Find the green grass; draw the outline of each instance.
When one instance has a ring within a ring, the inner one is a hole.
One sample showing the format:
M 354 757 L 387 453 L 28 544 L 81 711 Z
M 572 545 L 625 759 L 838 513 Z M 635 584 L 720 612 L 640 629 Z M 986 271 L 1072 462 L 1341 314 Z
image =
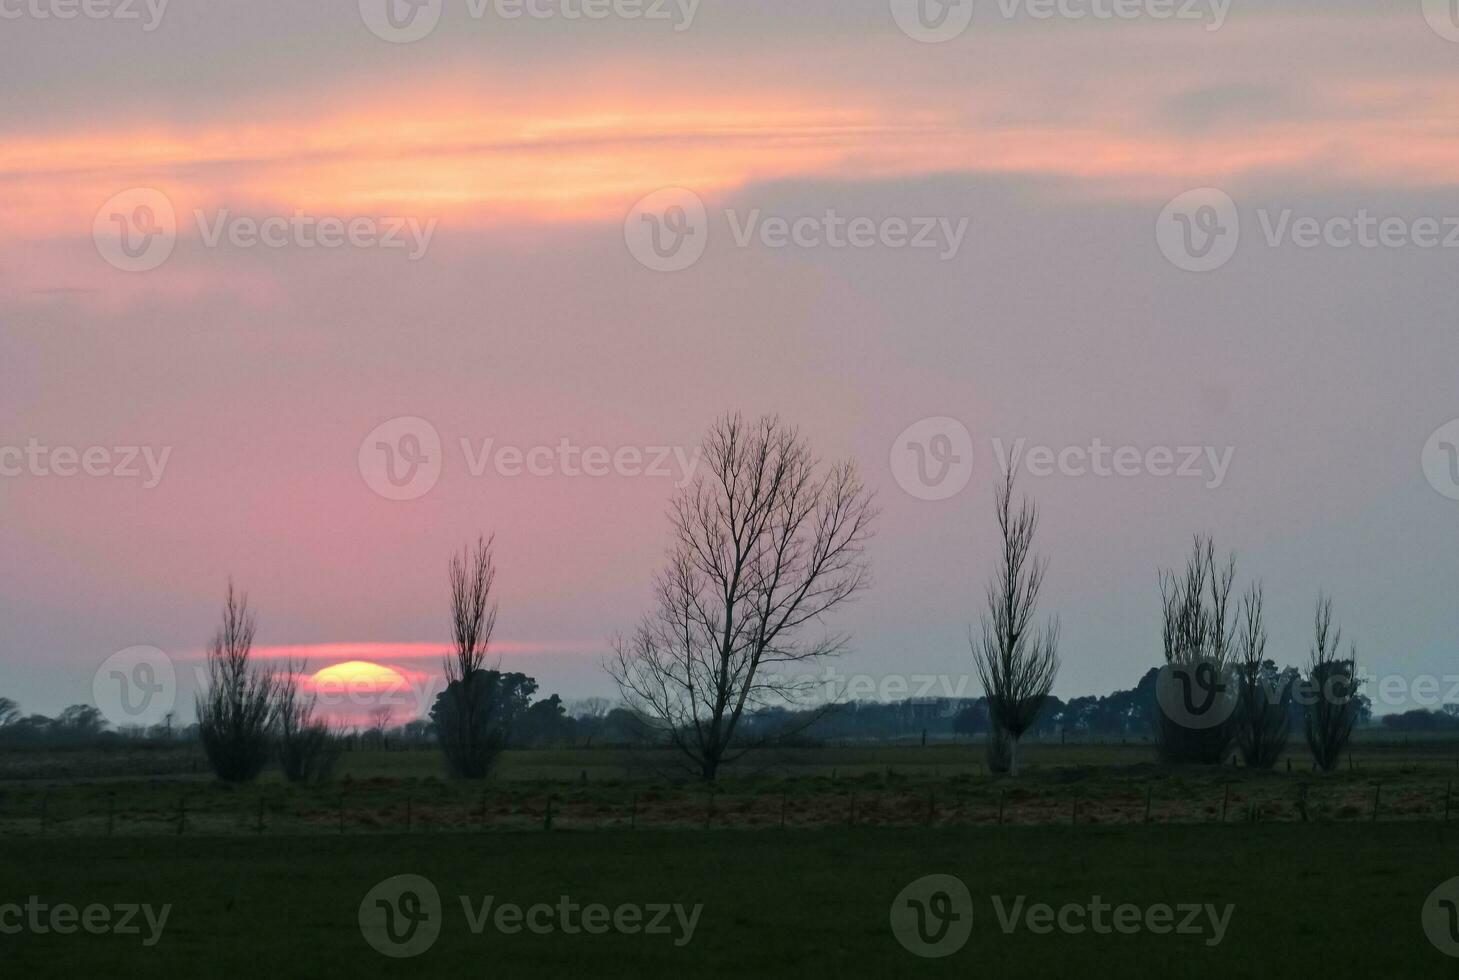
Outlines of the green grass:
M 181 814 L 183 833 L 210 836 L 339 834 L 381 834 L 408 831 L 520 831 L 543 828 L 550 798 L 556 827 L 575 830 L 648 829 L 769 829 L 784 821 L 790 828 L 927 825 L 967 825 L 1012 824 L 1129 824 L 1154 823 L 1277 822 L 1302 820 L 1298 804 L 1305 787 L 1310 821 L 1368 822 L 1377 802 L 1381 822 L 1443 820 L 1448 798 L 1459 821 L 1459 802 L 1450 795 L 1456 772 L 1450 743 L 1357 745 L 1351 766 L 1320 777 L 1300 764 L 1266 773 L 1228 767 L 1166 768 L 1152 763 L 1150 747 L 1136 744 L 1035 745 L 1028 750 L 1029 771 L 1015 780 L 990 776 L 983 766 L 980 748 L 966 745 L 844 747 L 786 751 L 763 757 L 758 767 L 730 772 L 710 796 L 700 783 L 663 777 L 663 757 L 615 749 L 506 752 L 495 777 L 483 785 L 446 779 L 437 751 L 347 753 L 337 780 L 323 785 L 289 786 L 272 772 L 250 787 L 220 785 L 200 770 L 150 776 L 106 775 L 0 781 L 0 837 L 175 836 Z M 103 768 L 78 754 L 76 768 Z
M 135 936 L 0 936 L 5 975 L 205 976 L 546 975 L 576 976 L 783 975 L 1110 976 L 1228 977 L 1285 974 L 1331 978 L 1436 975 L 1453 966 L 1426 941 L 1419 910 L 1433 888 L 1459 871 L 1459 835 L 1435 825 L 1271 825 L 1209 826 L 875 829 L 734 833 L 622 832 L 266 838 L 0 841 L 0 904 L 34 894 L 51 903 L 171 903 L 174 908 L 160 944 L 145 950 Z M 458 895 L 529 905 L 568 896 L 575 902 L 704 904 L 694 939 L 681 949 L 664 936 L 469 933 L 460 910 Z M 1002 933 L 992 911 L 991 896 L 1034 902 L 1194 903 L 1235 904 L 1228 933 L 1215 948 L 1196 936 Z M 445 904 L 444 930 L 435 946 L 415 960 L 389 961 L 366 946 L 356 922 L 360 902 L 375 883 L 402 873 L 423 874 L 437 886 Z M 965 949 L 944 961 L 915 959 L 894 940 L 888 924 L 891 901 L 906 884 L 933 872 L 959 876 L 974 894 L 974 931 Z

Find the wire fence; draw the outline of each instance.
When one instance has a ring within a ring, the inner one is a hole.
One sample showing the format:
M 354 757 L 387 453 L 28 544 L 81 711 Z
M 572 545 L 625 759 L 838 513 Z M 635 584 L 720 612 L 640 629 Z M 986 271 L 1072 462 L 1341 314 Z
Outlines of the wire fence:
M 350 787 L 221 787 L 216 784 L 125 786 L 119 789 L 52 787 L 0 794 L 0 838 L 296 835 L 635 830 L 755 830 L 875 827 L 1102 826 L 1254 822 L 1449 821 L 1455 807 L 1453 781 L 1415 780 L 1329 782 L 1297 779 L 1182 786 L 1151 782 L 1142 786 L 1022 788 L 1016 782 L 988 780 L 980 785 L 848 786 L 811 792 L 793 785 L 752 792 L 545 788 L 469 793 L 449 783 Z

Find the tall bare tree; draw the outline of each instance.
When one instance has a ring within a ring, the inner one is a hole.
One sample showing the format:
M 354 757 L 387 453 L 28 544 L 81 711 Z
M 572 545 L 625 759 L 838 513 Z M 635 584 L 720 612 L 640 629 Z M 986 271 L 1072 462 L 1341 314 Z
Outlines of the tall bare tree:
M 1238 622 L 1237 653 L 1235 672 L 1238 689 L 1237 741 L 1246 767 L 1256 769 L 1271 769 L 1285 749 L 1290 735 L 1290 718 L 1288 707 L 1292 694 L 1290 682 L 1265 655 L 1268 636 L 1264 624 L 1264 589 L 1258 582 L 1243 595 Z
M 245 594 L 239 594 L 229 580 L 222 623 L 212 641 L 207 655 L 208 687 L 198 694 L 196 704 L 199 732 L 209 763 L 218 777 L 226 782 L 249 782 L 266 766 L 270 752 L 270 732 L 275 704 L 275 677 L 250 663 L 257 622 Z
M 281 676 L 275 677 L 274 712 L 278 758 L 284 777 L 291 782 L 322 782 L 330 777 L 343 749 L 341 735 L 317 715 L 317 694 L 306 694 L 302 689 L 302 680 L 307 670 L 307 662 L 290 660 Z
M 1048 563 L 1033 554 L 1033 543 L 1038 523 L 1038 509 L 1031 499 L 1023 496 L 1016 513 L 1013 508 L 1014 472 L 1011 466 L 1004 482 L 995 493 L 995 511 L 1002 543 L 999 567 L 987 590 L 987 612 L 982 616 L 981 635 L 971 637 L 975 666 L 988 700 L 990 724 L 1008 737 L 1008 772 L 1015 777 L 1018 773 L 1018 748 L 1021 737 L 1035 723 L 1059 671 L 1059 622 L 1052 616 L 1040 630 L 1033 625 Z
M 443 662 L 447 687 L 440 700 L 437 721 L 438 737 L 452 771 L 461 778 L 486 778 L 507 741 L 502 712 L 498 711 L 498 673 L 485 667 L 498 610 L 493 594 L 496 571 L 493 552 L 494 537 L 481 536 L 474 545 L 453 556 L 449 565 L 453 651 Z
M 774 734 L 745 739 L 739 729 L 746 712 L 765 706 L 799 704 L 813 681 L 788 674 L 843 650 L 848 637 L 833 632 L 807 637 L 807 628 L 866 588 L 870 576 L 864 549 L 877 511 L 851 460 L 822 466 L 797 430 L 770 416 L 749 424 L 736 414 L 719 420 L 704 439 L 702 472 L 671 508 L 672 541 L 666 568 L 655 578 L 655 606 L 630 636 L 618 638 L 606 668 L 618 685 L 624 702 L 680 752 L 690 768 L 704 781 L 713 781 L 722 766 L 776 739 Z
M 1339 765 L 1342 752 L 1349 740 L 1360 713 L 1359 689 L 1361 682 L 1357 676 L 1357 646 L 1351 643 L 1346 659 L 1341 656 L 1341 629 L 1332 627 L 1332 598 L 1319 594 L 1314 622 L 1314 645 L 1311 652 L 1308 674 L 1303 683 L 1304 723 L 1306 738 L 1316 764 L 1324 772 L 1330 772 Z
M 1223 565 L 1217 565 L 1213 537 L 1197 535 L 1183 572 L 1162 571 L 1160 581 L 1163 615 L 1162 638 L 1168 676 L 1175 676 L 1189 686 L 1199 681 L 1223 697 L 1212 709 L 1220 714 L 1227 704 L 1235 706 L 1235 692 L 1224 689 L 1232 677 L 1234 632 L 1230 612 L 1230 600 L 1236 576 L 1236 559 L 1233 553 Z M 1163 703 L 1158 714 L 1157 738 L 1162 757 L 1168 762 L 1220 764 L 1236 735 L 1236 722 L 1231 711 L 1219 715 L 1214 724 L 1172 714 Z

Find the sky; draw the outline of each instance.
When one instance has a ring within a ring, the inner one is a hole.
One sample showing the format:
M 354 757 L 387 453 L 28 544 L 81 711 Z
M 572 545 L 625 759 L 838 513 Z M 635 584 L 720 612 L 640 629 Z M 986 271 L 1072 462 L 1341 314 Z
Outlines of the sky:
M 406 0 L 350 0 L 94 4 L 76 16 L 64 0 L 0 0 L 0 691 L 39 713 L 90 700 L 116 653 L 150 646 L 176 664 L 183 706 L 231 576 L 252 597 L 264 657 L 387 663 L 409 681 L 433 676 L 449 639 L 447 560 L 481 532 L 497 535 L 500 661 L 569 699 L 613 693 L 600 659 L 646 607 L 669 538 L 666 511 L 705 431 L 724 412 L 779 413 L 828 461 L 855 458 L 880 504 L 871 589 L 827 624 L 853 637 L 834 670 L 868 696 L 978 695 L 967 642 L 996 553 L 991 494 L 1010 455 L 1042 511 L 1038 547 L 1051 561 L 1044 603 L 1063 623 L 1061 697 L 1127 688 L 1161 659 L 1157 569 L 1180 564 L 1197 531 L 1238 554 L 1239 584 L 1264 583 L 1274 660 L 1304 663 L 1319 589 L 1374 678 L 1398 678 L 1379 711 L 1458 697 L 1459 367 L 1459 13 L 1444 0 L 1162 2 L 1158 0 L 926 0 L 756 0 L 673 2 Z

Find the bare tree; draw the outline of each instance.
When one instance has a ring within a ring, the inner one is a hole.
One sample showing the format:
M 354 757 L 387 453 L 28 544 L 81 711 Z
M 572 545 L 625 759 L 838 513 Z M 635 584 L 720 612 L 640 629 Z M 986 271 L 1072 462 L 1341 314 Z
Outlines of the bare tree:
M 285 778 L 291 782 L 322 782 L 330 777 L 342 751 L 342 737 L 328 723 L 316 717 L 317 695 L 305 696 L 301 689 L 301 680 L 307 669 L 307 662 L 289 660 L 282 676 L 275 678 L 274 711 L 279 762 Z
M 574 703 L 569 708 L 568 713 L 578 721 L 578 730 L 585 735 L 585 747 L 591 747 L 592 742 L 602 728 L 605 720 L 612 707 L 612 703 L 609 699 L 601 697 L 590 697 Z
M 1040 631 L 1033 624 L 1048 562 L 1033 555 L 1032 546 L 1038 523 L 1038 509 L 1029 497 L 1023 497 L 1015 514 L 1012 504 L 1015 476 L 1010 466 L 1004 483 L 995 493 L 995 511 L 1002 543 L 999 567 L 987 590 L 987 612 L 982 616 L 981 635 L 971 637 L 975 665 L 988 700 L 991 727 L 1008 735 L 1008 772 L 1018 776 L 1018 743 L 1025 732 L 1034 724 L 1052 687 L 1060 666 L 1058 619 L 1052 616 Z
M 1340 656 L 1341 630 L 1332 628 L 1332 599 L 1319 594 L 1314 622 L 1314 644 L 1311 654 L 1308 674 L 1304 681 L 1305 735 L 1315 762 L 1323 772 L 1330 772 L 1337 767 L 1357 721 L 1360 709 L 1359 692 L 1361 682 L 1357 677 L 1357 646 L 1351 643 L 1347 659 Z
M 237 594 L 230 579 L 220 628 L 212 640 L 207 656 L 208 688 L 198 694 L 196 704 L 200 738 L 211 766 L 218 778 L 230 782 L 247 782 L 255 779 L 267 762 L 270 752 L 270 729 L 273 717 L 275 681 L 272 675 L 251 665 L 251 653 L 257 622 L 249 607 L 247 596 Z
M 1234 632 L 1230 615 L 1230 597 L 1235 584 L 1236 556 L 1231 554 L 1224 565 L 1217 566 L 1213 538 L 1197 534 L 1183 574 L 1165 570 L 1159 576 L 1164 620 L 1162 636 L 1168 676 L 1174 677 L 1189 687 L 1199 684 L 1222 696 L 1220 702 L 1205 705 L 1217 714 L 1201 721 L 1170 712 L 1163 703 L 1158 714 L 1157 738 L 1161 755 L 1167 762 L 1219 764 L 1236 735 L 1236 722 L 1228 706 L 1236 705 L 1235 692 L 1225 686 L 1231 683 Z
M 454 652 L 443 663 L 447 686 L 440 700 L 436 720 L 438 736 L 449 765 L 457 777 L 477 779 L 486 778 L 507 741 L 503 712 L 499 710 L 499 675 L 485 667 L 498 610 L 492 594 L 496 575 L 493 552 L 494 537 L 483 537 L 451 558 L 449 573 Z
M 0 728 L 8 726 L 19 720 L 21 716 L 21 712 L 17 703 L 10 698 L 0 697 Z
M 1235 673 L 1238 686 L 1237 740 L 1245 765 L 1254 769 L 1271 769 L 1286 748 L 1290 732 L 1290 719 L 1288 708 L 1292 693 L 1289 681 L 1265 655 L 1268 638 L 1264 623 L 1264 590 L 1258 582 L 1243 595 L 1238 626 Z
M 739 729 L 746 712 L 765 707 L 800 704 L 813 682 L 804 673 L 812 662 L 840 653 L 848 640 L 843 633 L 806 637 L 807 628 L 867 587 L 870 572 L 864 551 L 877 511 L 851 460 L 822 467 L 802 435 L 773 416 L 749 424 L 736 414 L 719 419 L 705 438 L 703 472 L 676 500 L 671 511 L 672 539 L 667 566 L 655 579 L 656 605 L 629 637 L 617 639 L 607 667 L 629 708 L 649 722 L 653 733 L 678 749 L 693 773 L 712 782 L 722 766 L 789 734 L 783 730 L 747 738 Z

